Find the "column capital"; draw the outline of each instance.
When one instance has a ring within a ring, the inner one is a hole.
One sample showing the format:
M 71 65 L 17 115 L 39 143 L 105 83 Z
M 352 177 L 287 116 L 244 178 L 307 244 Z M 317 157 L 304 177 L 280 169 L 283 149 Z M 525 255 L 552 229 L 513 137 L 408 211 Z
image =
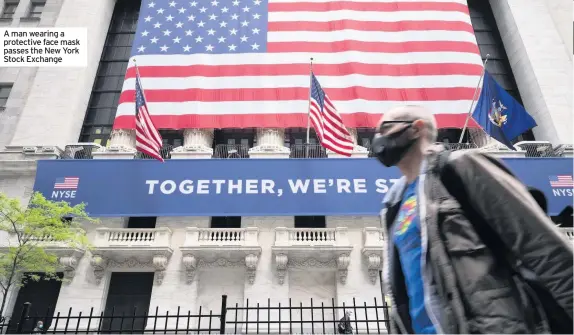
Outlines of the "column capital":
M 176 148 L 171 152 L 172 159 L 205 159 L 213 157 L 213 147 L 212 149 L 214 134 L 214 129 L 207 128 L 203 129 L 195 128 L 191 128 L 187 129 L 184 129 L 183 136 L 184 134 L 184 145 Z
M 110 145 L 107 147 L 102 147 L 92 152 L 94 159 L 134 159 L 136 151 L 135 146 L 135 129 L 115 129 L 111 131 L 110 140 Z
M 290 149 L 284 146 L 284 142 L 285 130 L 281 128 L 258 128 L 256 133 L 257 139 L 257 145 L 249 150 L 249 154 L 250 158 L 289 158 L 290 153 Z

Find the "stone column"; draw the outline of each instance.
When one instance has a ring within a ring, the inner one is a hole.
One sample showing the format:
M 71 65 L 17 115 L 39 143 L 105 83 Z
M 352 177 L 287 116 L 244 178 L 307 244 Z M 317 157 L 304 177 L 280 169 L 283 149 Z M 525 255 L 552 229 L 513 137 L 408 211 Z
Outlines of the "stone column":
M 155 315 L 157 307 L 158 315 L 164 316 L 168 311 L 170 315 L 175 315 L 179 307 L 179 312 L 182 317 L 172 317 L 166 322 L 166 318 L 158 319 L 155 329 L 176 329 L 176 325 L 186 327 L 185 325 L 188 320 L 186 316 L 188 312 L 192 315 L 198 315 L 197 297 L 198 279 L 186 280 L 182 273 L 185 269 L 186 263 L 184 258 L 182 261 L 181 252 L 175 248 L 173 257 L 168 264 L 161 285 L 154 284 L 152 289 L 150 301 L 149 315 Z M 189 318 L 190 328 L 197 327 L 198 317 Z M 150 318 L 147 325 L 146 330 L 152 330 L 154 327 L 154 320 Z M 184 291 L 185 299 L 181 296 Z M 205 323 L 208 318 L 201 320 Z
M 184 145 L 176 148 L 171 152 L 172 159 L 210 159 L 213 155 L 213 145 L 214 129 L 201 129 L 193 128 L 184 130 Z
M 347 128 L 350 134 L 353 141 L 354 147 L 351 158 L 364 158 L 368 157 L 369 153 L 368 149 L 362 146 L 358 145 L 357 138 L 357 132 L 356 128 Z M 329 158 L 342 158 L 346 156 L 344 156 L 339 154 L 331 151 L 332 150 L 327 150 L 327 154 Z
M 257 128 L 257 145 L 249 150 L 249 154 L 250 158 L 289 158 L 290 153 L 290 149 L 284 146 L 284 142 L 285 130 L 280 128 Z
M 568 12 L 566 16 L 571 18 L 572 10 L 572 2 L 553 0 L 552 11 L 549 7 L 550 0 L 489 0 L 514 75 L 523 101 L 524 106 L 539 125 L 532 130 L 538 141 L 548 141 L 554 144 L 571 142 L 573 117 L 572 110 L 572 57 L 555 23 L 572 31 L 572 23 L 570 19 L 563 20 L 563 17 L 554 15 L 558 10 Z M 573 43 L 570 37 L 568 42 Z
M 26 100 L 13 136 L 10 145 L 51 145 L 63 148 L 68 143 L 74 143 L 78 140 L 103 48 L 116 0 L 76 0 L 63 2 L 57 19 L 53 26 L 58 28 L 79 27 L 87 27 L 87 67 L 39 67 Z
M 92 153 L 94 159 L 134 159 L 136 151 L 135 146 L 135 130 L 131 129 L 116 129 L 111 132 L 110 145 L 107 147 L 103 147 L 98 150 Z
M 282 307 L 289 305 L 289 278 L 288 271 L 285 271 L 284 282 L 280 283 L 277 274 L 278 262 L 286 261 L 282 265 L 286 267 L 287 257 L 282 259 L 274 254 L 272 249 L 276 239 L 275 232 L 275 227 L 293 227 L 294 223 L 294 217 L 242 217 L 242 227 L 258 227 L 259 231 L 258 242 L 262 249 L 258 262 L 256 275 L 254 282 L 245 281 L 244 290 L 245 305 L 246 300 L 249 299 L 249 306 L 256 306 L 258 302 L 262 307 L 269 304 L 273 307 L 278 307 L 280 303 Z M 247 316 L 244 310 L 237 314 L 237 321 L 265 321 L 269 319 L 276 322 L 279 318 L 279 314 L 278 310 L 272 310 L 270 315 L 267 314 L 267 310 L 253 311 L 250 310 Z M 279 324 L 273 322 L 270 326 L 270 332 L 273 334 L 279 334 Z M 289 310 L 281 310 L 281 320 L 289 320 Z M 282 333 L 288 333 L 289 327 L 287 323 L 282 323 Z M 260 324 L 260 331 L 267 332 L 267 325 Z M 239 332 L 244 331 L 245 325 L 239 324 L 237 330 Z M 255 324 L 249 324 L 249 332 L 255 331 Z M 228 316 L 228 320 L 234 321 L 236 317 L 234 313 L 232 316 Z M 228 329 L 229 333 L 234 332 L 235 329 Z M 235 303 L 231 301 L 227 303 Z
M 367 324 L 365 320 L 369 320 L 368 327 L 371 331 L 379 329 L 384 332 L 385 326 L 382 321 L 377 325 L 376 321 L 384 319 L 383 308 L 379 308 L 377 312 L 373 307 L 366 310 L 359 306 L 364 306 L 375 307 L 375 298 L 379 307 L 383 305 L 379 276 L 377 267 L 381 267 L 382 258 L 374 259 L 363 252 L 363 231 L 358 229 L 349 230 L 349 238 L 351 245 L 355 245 L 348 258 L 347 278 L 344 284 L 339 280 L 336 281 L 336 300 L 337 306 L 341 307 L 344 305 L 349 308 L 345 310 L 352 313 L 351 320 L 363 320 L 356 325 L 352 323 L 355 333 L 365 333 L 367 328 Z M 348 227 L 356 227 L 359 222 L 346 218 Z M 344 316 L 343 309 L 337 310 L 335 318 L 339 319 Z M 354 303 L 357 307 L 356 309 L 352 308 Z
M 93 309 L 93 315 L 98 317 L 105 307 L 105 302 L 110 276 L 106 275 L 100 283 L 96 285 L 96 280 L 94 276 L 94 272 L 90 263 L 91 255 L 87 252 L 80 260 L 75 272 L 75 276 L 62 283 L 54 314 L 68 315 L 69 309 L 72 308 L 72 316 L 78 316 L 80 312 L 87 317 L 90 313 L 92 307 Z M 74 329 L 78 326 L 79 331 L 84 331 L 88 330 L 88 318 L 80 320 L 76 319 L 71 319 L 67 329 Z M 57 328 L 53 321 L 50 330 L 62 331 L 66 326 L 66 322 L 58 322 Z M 98 327 L 99 319 L 95 318 L 90 324 L 90 331 Z

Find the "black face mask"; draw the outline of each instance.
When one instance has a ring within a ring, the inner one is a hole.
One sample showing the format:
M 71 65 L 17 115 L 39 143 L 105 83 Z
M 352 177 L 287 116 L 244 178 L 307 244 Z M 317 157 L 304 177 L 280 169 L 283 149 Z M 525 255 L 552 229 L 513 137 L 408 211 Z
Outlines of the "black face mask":
M 372 143 L 372 149 L 378 160 L 384 165 L 388 167 L 395 166 L 404 156 L 417 140 L 417 138 L 411 138 L 407 132 L 412 126 L 408 126 L 400 131 L 389 135 L 382 135 L 379 133 L 375 134 Z

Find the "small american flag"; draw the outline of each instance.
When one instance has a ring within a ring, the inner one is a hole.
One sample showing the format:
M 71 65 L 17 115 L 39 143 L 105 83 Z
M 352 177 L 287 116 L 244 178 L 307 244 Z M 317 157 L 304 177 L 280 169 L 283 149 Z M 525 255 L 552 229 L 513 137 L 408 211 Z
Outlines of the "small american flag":
M 141 86 L 141 82 L 138 74 L 136 80 L 136 148 L 137 150 L 154 158 L 162 162 L 164 161 L 161 155 L 160 151 L 163 141 L 161 136 L 152 121 L 148 111 L 143 91 Z
M 65 177 L 63 178 L 57 178 L 54 185 L 54 189 L 61 189 L 76 190 L 78 187 L 79 181 L 79 177 Z
M 565 188 L 574 187 L 574 181 L 572 175 L 558 175 L 556 176 L 550 176 L 549 178 L 551 187 L 556 188 Z
M 349 133 L 335 107 L 322 88 L 314 74 L 311 72 L 310 103 L 310 107 L 309 116 L 320 142 L 322 146 L 335 152 L 345 156 L 350 156 L 353 149 L 353 142 Z

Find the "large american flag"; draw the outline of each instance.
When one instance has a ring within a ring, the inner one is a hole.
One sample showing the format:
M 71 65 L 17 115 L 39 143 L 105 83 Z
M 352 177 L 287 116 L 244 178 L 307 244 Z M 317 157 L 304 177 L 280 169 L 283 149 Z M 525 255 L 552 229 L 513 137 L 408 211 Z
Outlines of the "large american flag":
M 318 138 L 322 146 L 335 152 L 345 156 L 351 156 L 354 144 L 349 133 L 335 107 L 327 95 L 323 90 L 319 82 L 313 73 L 311 73 L 310 97 L 309 106 L 309 117 L 316 132 Z
M 136 150 L 152 157 L 160 161 L 164 161 L 161 155 L 162 142 L 163 142 L 161 135 L 151 119 L 140 80 L 139 74 L 136 73 L 136 80 L 135 84 L 136 90 L 136 95 L 135 99 L 136 105 L 136 112 L 137 114 L 135 122 L 136 136 Z
M 471 23 L 466 0 L 376 0 L 368 1 L 300 0 L 143 0 L 132 52 L 137 61 L 150 112 L 157 128 L 306 127 L 309 77 L 309 58 L 315 58 L 314 70 L 348 127 L 374 127 L 383 112 L 394 106 L 407 103 L 427 106 L 436 114 L 439 127 L 463 127 L 482 69 L 482 62 Z M 116 117 L 115 128 L 134 128 L 135 67 L 129 64 Z

